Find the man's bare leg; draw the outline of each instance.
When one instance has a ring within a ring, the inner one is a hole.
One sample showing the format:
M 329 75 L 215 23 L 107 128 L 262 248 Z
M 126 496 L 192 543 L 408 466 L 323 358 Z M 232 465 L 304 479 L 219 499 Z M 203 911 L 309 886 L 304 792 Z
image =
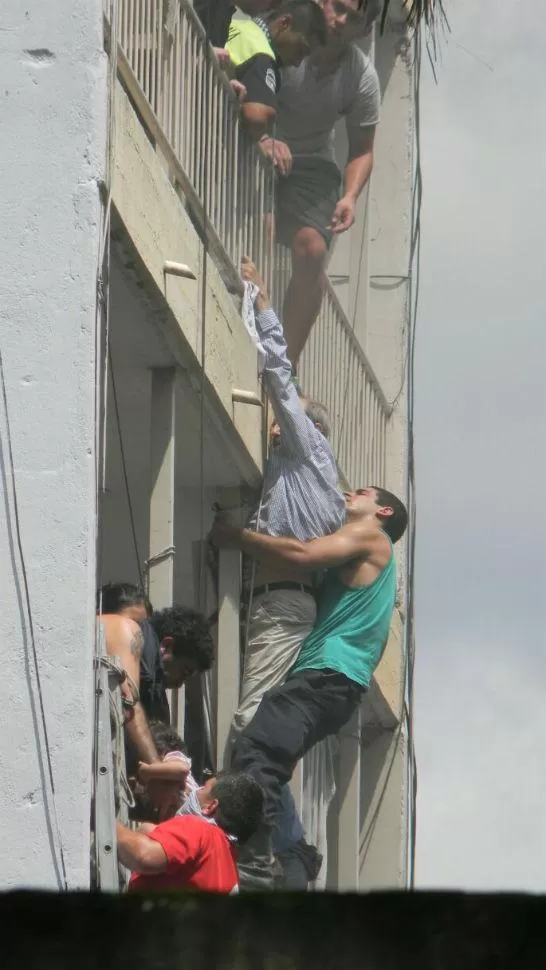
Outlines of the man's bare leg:
M 295 367 L 320 310 L 326 282 L 325 266 L 327 247 L 323 236 L 312 227 L 304 227 L 297 230 L 292 241 L 292 277 L 285 296 L 283 315 L 283 326 L 288 348 L 288 358 Z

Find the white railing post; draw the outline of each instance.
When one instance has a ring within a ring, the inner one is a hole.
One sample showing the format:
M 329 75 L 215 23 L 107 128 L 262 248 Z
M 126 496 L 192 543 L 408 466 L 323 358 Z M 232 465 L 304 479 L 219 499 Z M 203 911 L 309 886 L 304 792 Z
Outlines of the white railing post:
M 233 716 L 239 701 L 240 677 L 240 625 L 241 577 L 241 553 L 230 550 L 220 550 L 218 560 L 218 644 L 216 664 L 216 765 L 219 770 L 229 763 L 229 753 L 226 749 Z
M 174 576 L 174 516 L 175 494 L 175 388 L 176 374 L 174 368 L 154 368 L 152 372 L 151 399 L 151 479 L 148 578 L 150 599 L 155 609 L 161 609 L 172 605 Z M 184 697 L 182 688 L 171 693 L 171 713 L 173 726 L 183 734 L 184 730 Z
M 332 806 L 335 822 L 329 826 L 329 836 L 335 838 L 332 856 L 332 864 L 328 873 L 328 888 L 333 888 L 340 892 L 354 892 L 359 890 L 360 845 L 360 710 L 359 708 L 349 723 L 339 735 L 339 750 L 336 793 Z
M 268 271 L 264 242 L 267 188 L 272 171 L 244 129 L 238 104 L 227 79 L 207 45 L 205 31 L 188 0 L 119 0 L 120 52 L 118 70 L 158 148 L 166 158 L 196 220 L 206 225 L 211 248 L 236 282 L 242 249 L 255 249 L 250 255 Z M 105 0 L 104 15 L 108 24 L 109 6 Z

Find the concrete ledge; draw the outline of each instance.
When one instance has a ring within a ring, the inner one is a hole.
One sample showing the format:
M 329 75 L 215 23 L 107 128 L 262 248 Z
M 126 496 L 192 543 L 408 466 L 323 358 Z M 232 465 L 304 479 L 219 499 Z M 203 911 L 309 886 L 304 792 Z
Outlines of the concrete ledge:
M 393 614 L 389 638 L 383 657 L 377 669 L 371 686 L 362 706 L 362 741 L 364 745 L 371 742 L 384 731 L 392 730 L 401 722 L 403 697 L 402 691 L 404 674 L 403 657 L 403 620 L 397 607 Z

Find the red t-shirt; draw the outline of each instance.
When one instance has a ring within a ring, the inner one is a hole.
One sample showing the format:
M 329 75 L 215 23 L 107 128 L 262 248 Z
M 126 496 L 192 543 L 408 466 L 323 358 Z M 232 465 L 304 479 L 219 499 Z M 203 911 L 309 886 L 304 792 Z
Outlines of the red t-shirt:
M 220 827 L 196 816 L 186 815 L 175 817 L 158 825 L 148 836 L 162 846 L 167 858 L 167 869 L 163 873 L 151 875 L 132 873 L 128 891 L 144 891 L 182 890 L 188 888 L 212 892 L 229 894 L 238 892 L 238 873 L 236 865 L 234 846 Z

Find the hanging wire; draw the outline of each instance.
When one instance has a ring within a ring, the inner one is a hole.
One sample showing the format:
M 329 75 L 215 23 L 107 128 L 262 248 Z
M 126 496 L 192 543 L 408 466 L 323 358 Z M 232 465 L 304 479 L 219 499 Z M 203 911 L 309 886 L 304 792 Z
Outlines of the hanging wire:
M 392 406 L 396 404 L 405 385 L 407 397 L 407 444 L 406 497 L 408 512 L 408 525 L 406 545 L 406 577 L 404 615 L 404 659 L 402 677 L 400 707 L 400 719 L 392 744 L 392 756 L 384 778 L 380 795 L 372 816 L 362 837 L 361 848 L 365 860 L 380 811 L 385 798 L 401 739 L 405 729 L 407 741 L 407 786 L 406 880 L 409 888 L 414 888 L 415 877 L 416 822 L 417 768 L 414 743 L 413 716 L 414 638 L 414 568 L 416 525 L 414 437 L 413 432 L 414 406 L 414 360 L 416 325 L 420 284 L 421 213 L 423 181 L 421 163 L 420 90 L 422 58 L 422 32 L 425 28 L 421 26 L 416 29 L 414 36 L 414 60 L 412 78 L 412 87 L 414 107 L 414 144 L 415 148 L 414 181 L 411 210 L 412 220 L 410 255 L 408 276 L 409 288 L 408 300 L 409 310 L 403 383 Z
M 128 509 L 133 546 L 140 588 L 144 590 L 144 573 L 139 553 L 134 511 L 129 482 L 124 441 L 123 437 L 116 381 L 112 357 L 110 340 L 108 340 L 108 346 L 107 350 L 110 374 L 110 378 L 118 438 L 124 485 Z
M 410 322 L 408 333 L 407 430 L 407 501 L 409 521 L 406 548 L 406 638 L 405 649 L 407 658 L 406 671 L 406 703 L 405 707 L 408 751 L 408 853 L 407 866 L 409 887 L 414 888 L 417 821 L 417 786 L 418 782 L 414 738 L 413 707 L 414 664 L 415 657 L 414 582 L 416 525 L 414 426 L 414 373 L 416 328 L 420 288 L 421 208 L 422 202 L 421 135 L 420 92 L 422 61 L 422 31 L 418 29 L 415 41 L 415 62 L 413 80 L 415 134 L 417 198 L 414 225 L 415 272 L 410 285 Z
M 11 430 L 3 356 L 0 348 L 0 375 L 6 435 L 6 452 L 9 464 L 9 471 L 15 540 L 19 559 L 26 612 L 25 616 L 21 599 L 21 584 L 17 575 L 15 577 L 22 627 L 27 673 L 42 785 L 44 793 L 44 807 L 53 863 L 59 890 L 68 891 L 68 880 L 56 800 L 56 790 L 52 763 L 50 742 L 44 704 L 40 670 L 37 652 L 32 609 L 26 565 L 21 535 L 20 520 Z M 9 506 L 8 485 L 3 457 L 0 455 L 4 480 L 7 521 L 12 558 L 15 572 L 14 538 Z M 37 696 L 37 703 L 32 691 L 31 665 L 33 670 Z M 46 773 L 50 791 L 49 799 L 47 793 Z M 40 743 L 40 734 L 43 738 L 43 751 Z M 30 657 L 28 651 L 28 643 L 30 639 Z M 24 628 L 28 629 L 28 639 Z
M 108 404 L 108 389 L 110 302 L 110 226 L 112 191 L 112 176 L 114 160 L 116 129 L 115 97 L 118 63 L 118 35 L 119 23 L 118 0 L 110 0 L 109 15 L 109 65 L 107 105 L 108 117 L 105 177 L 100 242 L 97 263 L 97 304 L 96 327 L 95 398 L 96 456 L 96 551 L 99 594 L 98 613 L 102 616 L 102 579 L 103 551 L 102 513 L 102 499 L 106 492 L 106 460 Z M 98 644 L 95 642 L 95 654 L 98 655 Z
M 207 560 L 205 544 L 205 438 L 206 332 L 207 291 L 209 248 L 209 208 L 210 204 L 209 189 L 209 166 L 210 150 L 209 137 L 204 137 L 203 142 L 203 196 L 202 201 L 203 223 L 203 237 L 200 310 L 201 324 L 200 359 L 200 423 L 199 446 L 199 530 L 200 540 L 199 551 L 198 594 L 199 608 L 206 613 L 207 587 Z M 212 686 L 210 673 L 202 675 L 201 701 L 203 717 L 205 758 L 207 746 L 209 762 L 214 765 L 216 761 L 213 739 L 213 726 L 215 722 L 212 707 Z M 207 8 L 206 21 L 203 25 L 205 29 L 204 56 L 205 65 L 203 89 L 203 97 L 205 108 L 204 129 L 207 134 L 210 130 L 211 60 L 213 56 L 210 41 L 210 30 L 211 4 Z

